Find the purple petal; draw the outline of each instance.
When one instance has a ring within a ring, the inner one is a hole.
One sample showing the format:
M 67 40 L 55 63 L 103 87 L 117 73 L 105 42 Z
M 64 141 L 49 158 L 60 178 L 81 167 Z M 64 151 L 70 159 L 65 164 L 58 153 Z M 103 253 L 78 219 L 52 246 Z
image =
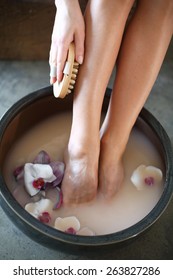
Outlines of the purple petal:
M 46 152 L 43 150 L 38 153 L 38 154 L 35 158 L 33 162 L 34 163 L 45 164 L 49 164 L 50 162 L 50 157 L 47 152 Z
M 62 162 L 56 161 L 58 162 L 51 162 L 50 165 L 53 171 L 53 173 L 56 177 L 56 180 L 55 180 L 51 183 L 53 187 L 55 187 L 59 185 L 62 181 L 64 174 L 65 164 Z
M 66 230 L 65 229 L 65 233 L 76 235 L 77 232 L 76 231 L 74 228 L 71 227 L 69 228 Z
M 51 217 L 49 213 L 49 212 L 46 211 L 42 213 L 38 216 L 38 220 L 43 223 L 45 223 L 45 224 L 50 222 L 51 221 Z
M 18 166 L 13 172 L 13 175 L 17 181 L 24 178 L 24 165 L 20 165 L 22 166 Z
M 63 201 L 63 197 L 62 192 L 59 188 L 56 188 L 58 193 L 57 196 L 58 197 L 57 200 L 56 204 L 55 204 L 53 209 L 59 209 L 61 206 Z
M 155 185 L 154 184 L 154 178 L 151 176 L 147 177 L 144 179 L 145 184 L 149 186 Z

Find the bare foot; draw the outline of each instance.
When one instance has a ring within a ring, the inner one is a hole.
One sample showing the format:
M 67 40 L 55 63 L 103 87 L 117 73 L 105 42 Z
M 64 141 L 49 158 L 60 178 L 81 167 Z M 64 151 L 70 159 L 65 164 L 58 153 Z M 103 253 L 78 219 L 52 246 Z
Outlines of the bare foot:
M 88 146 L 88 148 L 82 151 L 74 152 L 74 148 L 72 151 L 66 149 L 65 156 L 65 161 L 66 167 L 64 176 L 62 184 L 63 200 L 64 204 L 69 205 L 73 205 L 77 204 L 91 201 L 96 196 L 98 183 L 98 167 L 99 147 L 96 146 L 95 152 L 93 152 L 93 148 Z
M 104 196 L 106 199 L 110 199 L 113 195 L 114 196 L 121 186 L 123 181 L 124 175 L 124 169 L 122 160 L 122 156 L 116 156 L 118 155 L 114 152 L 114 148 L 109 142 L 105 143 L 101 141 L 100 161 L 99 164 L 99 187 L 100 191 Z

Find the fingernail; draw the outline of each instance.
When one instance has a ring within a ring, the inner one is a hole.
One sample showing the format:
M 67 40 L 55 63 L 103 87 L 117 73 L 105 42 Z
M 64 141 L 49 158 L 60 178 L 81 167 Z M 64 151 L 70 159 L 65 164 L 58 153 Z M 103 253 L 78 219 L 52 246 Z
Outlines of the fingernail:
M 78 61 L 79 64 L 82 64 L 83 62 L 83 56 L 79 56 L 77 61 Z
M 50 83 L 51 85 L 55 83 L 57 79 L 56 77 L 51 77 L 50 79 Z

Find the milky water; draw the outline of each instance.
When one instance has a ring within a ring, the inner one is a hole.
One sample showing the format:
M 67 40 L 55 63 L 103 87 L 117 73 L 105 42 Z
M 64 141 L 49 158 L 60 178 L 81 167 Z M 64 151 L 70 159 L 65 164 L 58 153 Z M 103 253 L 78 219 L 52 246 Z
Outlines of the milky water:
M 74 215 L 80 220 L 81 227 L 86 226 L 92 229 L 97 235 L 115 232 L 126 228 L 136 223 L 146 216 L 151 211 L 158 201 L 163 191 L 163 181 L 158 186 L 148 187 L 142 191 L 138 191 L 131 182 L 130 179 L 133 171 L 141 164 L 148 165 L 152 165 L 163 170 L 161 159 L 156 149 L 150 141 L 136 128 L 134 128 L 130 136 L 124 156 L 125 177 L 121 188 L 117 195 L 107 202 L 99 193 L 94 201 L 74 207 L 65 207 L 63 206 L 59 209 L 54 211 L 54 216 L 52 219 L 52 226 L 56 217 L 64 217 Z M 22 206 L 31 201 L 31 199 L 23 187 L 19 188 L 12 174 L 14 169 L 18 166 L 26 162 L 32 162 L 38 152 L 44 150 L 49 154 L 52 160 L 63 160 L 63 153 L 68 141 L 71 124 L 71 114 L 66 112 L 59 114 L 48 119 L 37 125 L 30 130 L 21 138 L 14 145 L 7 156 L 4 168 L 4 174 L 7 185 L 15 197 Z

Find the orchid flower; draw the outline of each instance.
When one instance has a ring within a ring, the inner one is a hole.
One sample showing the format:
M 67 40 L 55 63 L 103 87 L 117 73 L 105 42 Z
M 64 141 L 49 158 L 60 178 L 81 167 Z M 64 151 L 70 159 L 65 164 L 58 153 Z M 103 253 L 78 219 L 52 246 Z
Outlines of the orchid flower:
M 26 163 L 16 168 L 13 173 L 14 176 L 17 181 L 22 180 L 24 181 L 24 184 L 27 191 L 30 195 L 31 196 L 35 196 L 39 191 L 44 189 L 48 187 L 57 187 L 61 182 L 63 178 L 65 166 L 63 162 L 58 161 L 54 162 L 51 162 L 49 155 L 44 151 L 40 151 L 33 161 L 33 163 Z
M 153 166 L 149 166 L 141 165 L 137 167 L 132 174 L 131 178 L 131 182 L 136 186 L 137 190 L 142 190 L 146 188 L 147 187 L 158 186 L 162 180 L 163 175 L 162 172 L 159 168 Z
M 47 223 L 46 224 L 50 223 L 51 219 L 51 215 L 53 210 L 53 205 L 52 201 L 48 199 L 43 198 L 37 202 L 35 202 L 29 203 L 25 205 L 25 210 L 31 214 L 34 217 L 43 223 Z
M 86 227 L 84 228 L 80 228 L 80 223 L 78 219 L 74 216 L 71 216 L 63 218 L 60 217 L 56 218 L 54 226 L 57 229 L 66 233 L 77 235 L 95 235 L 93 231 Z
M 24 179 L 25 187 L 28 193 L 32 196 L 36 195 L 44 186 L 45 183 L 54 181 L 55 179 L 56 181 L 56 177 L 53 173 L 53 171 L 50 165 L 46 164 L 38 164 L 26 163 L 24 166 Z

